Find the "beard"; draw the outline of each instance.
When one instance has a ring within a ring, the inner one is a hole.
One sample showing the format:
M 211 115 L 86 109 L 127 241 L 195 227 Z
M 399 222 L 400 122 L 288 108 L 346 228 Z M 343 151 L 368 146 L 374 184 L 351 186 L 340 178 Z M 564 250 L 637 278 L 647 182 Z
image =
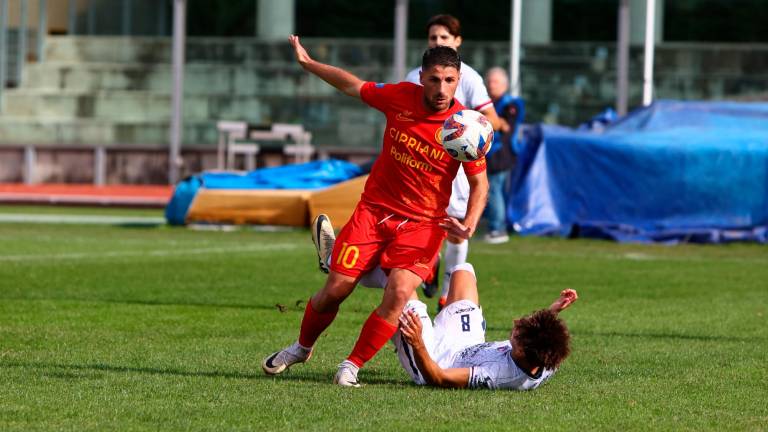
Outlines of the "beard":
M 434 112 L 438 112 L 443 111 L 449 108 L 453 103 L 453 98 L 446 100 L 442 101 L 438 101 L 437 98 L 431 99 L 424 95 L 424 103 L 429 110 Z

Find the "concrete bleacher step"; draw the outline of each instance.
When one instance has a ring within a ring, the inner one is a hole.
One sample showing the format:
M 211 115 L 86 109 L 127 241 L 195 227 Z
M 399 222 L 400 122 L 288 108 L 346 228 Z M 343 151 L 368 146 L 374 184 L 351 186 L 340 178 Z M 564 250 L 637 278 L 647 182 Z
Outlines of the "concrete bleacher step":
M 113 90 L 84 92 L 78 91 L 41 91 L 17 90 L 8 92 L 6 96 L 6 108 L 3 115 L 18 117 L 41 118 L 60 121 L 83 119 L 95 119 L 121 121 L 171 121 L 171 95 L 142 91 L 127 91 Z M 201 121 L 211 119 L 242 118 L 260 118 L 265 104 L 258 98 L 228 94 L 211 94 L 209 95 L 185 95 L 183 106 L 183 119 L 191 121 Z
M 0 144 L 65 144 L 79 145 L 86 144 L 161 144 L 169 142 L 169 122 L 157 121 L 152 122 L 144 121 L 140 122 L 88 119 L 67 120 L 65 121 L 4 116 L 0 120 Z M 183 123 L 183 142 L 189 144 L 209 144 L 217 142 L 217 134 L 215 121 L 204 121 L 190 122 Z
M 170 38 L 81 36 L 53 36 L 48 38 L 45 63 L 28 63 L 22 87 L 6 91 L 6 112 L 0 141 L 83 142 L 107 144 L 167 142 L 172 76 Z M 325 83 L 297 67 L 287 41 L 267 42 L 251 38 L 188 38 L 186 48 L 184 99 L 185 142 L 213 145 L 216 140 L 215 125 L 216 120 L 244 120 L 254 123 L 303 122 L 311 126 L 316 143 L 335 145 L 367 145 L 377 142 L 381 119 L 354 100 L 343 97 Z M 613 44 L 558 43 L 550 46 L 525 45 L 522 55 L 522 84 L 528 104 L 528 119 L 540 120 L 546 112 L 559 113 L 559 120 L 572 125 L 585 120 L 615 102 L 615 48 Z M 762 62 L 740 72 L 734 69 L 741 51 L 729 55 L 735 58 L 729 67 L 716 68 L 721 75 L 714 84 L 711 79 L 680 76 L 682 72 L 696 75 L 704 64 L 716 61 L 715 55 L 681 55 L 662 46 L 657 51 L 659 60 L 655 76 L 657 94 L 679 94 L 692 99 L 725 96 L 730 88 L 754 87 L 754 92 L 765 91 Z M 306 39 L 302 41 L 318 60 L 345 67 L 363 79 L 380 82 L 391 81 L 392 41 Z M 508 44 L 500 42 L 463 43 L 462 56 L 480 72 L 508 61 Z M 630 54 L 630 104 L 637 105 L 641 94 L 642 47 L 632 47 Z M 424 47 L 423 40 L 409 41 L 408 64 L 418 64 Z M 731 52 L 724 49 L 712 51 L 718 55 Z M 745 81 L 745 73 L 756 76 Z
M 46 90 L 96 91 L 101 90 L 135 90 L 150 91 L 160 94 L 170 94 L 172 89 L 172 66 L 167 64 L 150 65 L 146 64 L 98 63 L 47 62 L 30 64 L 25 71 L 24 88 Z M 186 94 L 221 94 L 228 93 L 238 95 L 282 94 L 288 96 L 303 94 L 325 95 L 335 93 L 332 88 L 318 79 L 308 77 L 300 68 L 293 66 L 245 66 L 206 64 L 187 64 L 184 71 L 184 90 Z M 379 76 L 381 71 L 358 69 L 356 73 Z
M 121 37 L 99 36 L 54 36 L 46 40 L 46 59 L 51 61 L 76 62 L 110 62 L 114 63 L 143 64 L 171 63 L 172 38 L 166 37 Z M 242 64 L 253 63 L 279 65 L 295 64 L 293 52 L 286 40 L 274 42 L 261 40 L 254 38 L 237 38 L 191 37 L 186 40 L 185 52 L 186 62 L 191 63 Z M 323 40 L 307 40 L 308 46 L 326 45 Z M 330 47 L 334 54 L 344 55 L 344 47 Z
M 38 109 L 44 115 L 28 115 L 29 111 L 23 111 L 24 104 L 18 101 L 8 105 L 19 111 L 12 115 L 7 113 L 0 117 L 0 144 L 38 143 L 76 143 L 133 145 L 138 144 L 167 143 L 169 138 L 170 116 L 171 109 L 169 96 L 158 96 L 145 93 L 149 99 L 161 102 L 143 104 L 142 111 L 135 107 L 142 105 L 140 97 L 129 104 L 114 100 L 109 96 L 97 100 L 91 109 L 94 116 L 80 117 L 72 115 L 72 110 L 77 111 L 75 99 L 50 95 L 51 101 L 41 102 L 32 97 L 26 102 L 30 111 Z M 276 118 L 285 119 L 289 122 L 304 121 L 308 118 L 323 119 L 323 125 L 313 130 L 314 141 L 328 143 L 332 145 L 354 145 L 360 140 L 367 142 L 377 142 L 380 137 L 381 120 L 375 110 L 360 110 L 360 101 L 339 95 L 328 97 L 314 97 L 310 106 L 307 99 L 287 98 L 282 96 L 234 98 L 230 95 L 221 95 L 212 100 L 205 96 L 199 97 L 200 103 L 195 102 L 196 97 L 185 97 L 183 125 L 183 139 L 185 143 L 200 145 L 215 145 L 218 138 L 216 124 L 217 120 L 238 120 L 253 123 L 267 123 L 263 119 Z M 197 114 L 193 116 L 196 110 L 204 111 L 210 108 L 218 115 L 208 118 Z M 84 94 L 85 101 L 92 95 Z M 82 105 L 87 108 L 91 101 Z M 298 118 L 303 113 L 308 117 Z M 135 92 L 122 92 L 130 95 Z
M 47 39 L 46 60 L 56 62 L 101 62 L 131 64 L 171 64 L 172 39 L 167 37 L 54 36 Z M 185 54 L 187 63 L 207 63 L 237 65 L 248 65 L 295 66 L 294 54 L 286 41 L 266 41 L 255 38 L 235 38 L 191 37 L 186 39 Z M 330 40 L 315 38 L 306 38 L 301 41 L 316 59 L 333 64 L 342 64 L 347 68 L 366 66 L 379 69 L 392 67 L 392 48 L 390 40 L 369 40 L 363 45 L 354 40 Z M 562 43 L 555 46 L 526 46 L 521 60 L 535 62 L 539 59 L 557 58 L 588 63 L 598 56 L 604 56 L 615 63 L 615 50 L 613 44 L 607 44 L 598 51 L 595 47 L 578 43 L 572 44 Z M 471 63 L 490 56 L 492 65 L 500 63 L 502 57 L 508 55 L 508 45 L 503 43 L 468 43 L 462 45 L 462 56 Z M 420 39 L 408 43 L 408 64 L 417 64 L 425 47 Z M 633 48 L 632 60 L 639 58 L 640 49 Z

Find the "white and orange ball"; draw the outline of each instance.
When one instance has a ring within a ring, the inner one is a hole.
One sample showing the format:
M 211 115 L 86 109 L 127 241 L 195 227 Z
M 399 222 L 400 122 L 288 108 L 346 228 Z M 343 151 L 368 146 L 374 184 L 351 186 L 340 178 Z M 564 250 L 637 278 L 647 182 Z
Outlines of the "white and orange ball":
M 481 113 L 473 110 L 465 109 L 450 116 L 444 122 L 441 133 L 443 149 L 453 158 L 463 162 L 473 161 L 481 158 L 487 154 L 492 145 L 494 132 L 490 121 Z

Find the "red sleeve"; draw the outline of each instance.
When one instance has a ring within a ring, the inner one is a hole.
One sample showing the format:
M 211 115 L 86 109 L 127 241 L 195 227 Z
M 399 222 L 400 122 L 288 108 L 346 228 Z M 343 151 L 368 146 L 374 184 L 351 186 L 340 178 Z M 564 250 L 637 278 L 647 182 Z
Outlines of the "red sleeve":
M 396 92 L 397 86 L 396 84 L 390 84 L 369 82 L 365 82 L 361 88 L 360 93 L 362 101 L 374 108 L 380 111 L 384 112 L 389 105 L 389 101 L 393 98 Z
M 469 176 L 476 175 L 486 170 L 486 161 L 485 157 L 484 157 L 477 160 L 468 162 L 461 162 L 466 175 Z
M 478 111 L 482 111 L 490 107 L 491 108 L 493 108 L 492 102 L 493 101 L 489 99 L 489 100 L 485 102 L 480 104 L 473 108 L 473 110 Z

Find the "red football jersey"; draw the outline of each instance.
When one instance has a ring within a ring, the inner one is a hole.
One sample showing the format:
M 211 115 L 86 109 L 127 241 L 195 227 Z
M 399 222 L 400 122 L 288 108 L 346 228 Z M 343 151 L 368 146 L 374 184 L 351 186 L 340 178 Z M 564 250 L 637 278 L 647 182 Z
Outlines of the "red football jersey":
M 442 146 L 441 133 L 444 120 L 449 116 L 465 108 L 456 99 L 448 110 L 437 114 L 426 110 L 423 100 L 423 87 L 412 83 L 382 84 L 367 82 L 361 87 L 361 97 L 364 102 L 384 113 L 386 120 L 382 151 L 373 166 L 360 201 L 389 209 L 398 214 L 418 220 L 425 218 L 441 218 L 445 216 L 452 189 L 451 185 L 460 163 L 445 152 Z M 468 177 L 486 170 L 485 158 L 462 164 Z

